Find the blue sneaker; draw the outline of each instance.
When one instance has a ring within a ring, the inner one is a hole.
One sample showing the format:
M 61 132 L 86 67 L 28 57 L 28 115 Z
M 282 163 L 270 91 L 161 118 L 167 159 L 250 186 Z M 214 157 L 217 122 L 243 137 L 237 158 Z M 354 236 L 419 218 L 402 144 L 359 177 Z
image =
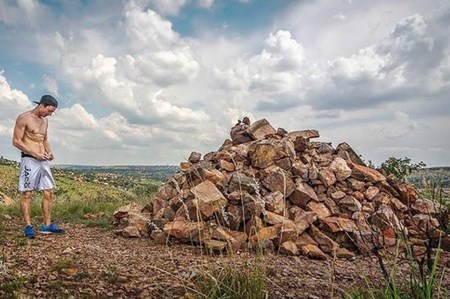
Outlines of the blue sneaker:
M 31 239 L 35 237 L 35 235 L 34 231 L 33 226 L 29 225 L 24 228 L 24 234 L 26 238 L 30 238 Z
M 65 232 L 64 230 L 56 226 L 56 225 L 52 223 L 48 225 L 47 225 L 42 224 L 40 227 L 39 232 L 43 234 L 53 234 L 51 233 L 61 234 Z

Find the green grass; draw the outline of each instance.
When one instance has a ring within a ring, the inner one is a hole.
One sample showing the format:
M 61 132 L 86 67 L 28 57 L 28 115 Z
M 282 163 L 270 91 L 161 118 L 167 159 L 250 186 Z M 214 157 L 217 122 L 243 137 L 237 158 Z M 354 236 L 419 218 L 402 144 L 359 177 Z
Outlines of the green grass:
M 55 176 L 56 183 L 57 187 L 54 192 L 54 197 L 52 209 L 52 219 L 61 222 L 79 223 L 91 227 L 97 227 L 107 229 L 112 229 L 112 214 L 118 208 L 127 204 L 131 201 L 145 204 L 149 202 L 160 186 L 162 182 L 154 181 L 149 181 L 142 184 L 130 191 L 125 191 L 105 184 L 99 183 L 81 181 L 64 173 L 60 170 Z M 15 200 L 14 204 L 7 206 L 0 205 L 0 215 L 5 214 L 12 216 L 21 217 L 20 203 L 19 202 L 20 195 L 17 191 L 17 182 L 18 170 L 17 166 L 11 165 L 0 165 L 0 190 Z M 42 213 L 41 209 L 42 197 L 42 192 L 35 192 L 31 202 L 30 211 L 33 223 L 42 221 Z M 0 224 L 0 240 L 4 229 L 2 221 Z
M 220 269 L 210 272 L 212 273 L 206 272 L 198 277 L 195 283 L 196 298 L 221 299 L 261 299 L 269 297 L 266 288 L 266 272 L 262 265 L 258 263 L 255 265 L 247 265 L 244 269 L 239 269 L 230 265 Z

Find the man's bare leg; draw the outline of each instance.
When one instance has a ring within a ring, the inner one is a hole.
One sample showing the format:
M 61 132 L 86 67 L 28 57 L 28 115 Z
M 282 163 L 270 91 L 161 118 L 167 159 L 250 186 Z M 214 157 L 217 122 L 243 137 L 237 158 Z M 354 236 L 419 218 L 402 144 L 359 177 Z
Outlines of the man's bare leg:
M 32 195 L 32 191 L 26 191 L 21 193 L 20 203 L 23 219 L 27 227 L 31 225 L 30 208 L 30 203 Z
M 48 226 L 51 222 L 51 210 L 53 195 L 53 189 L 48 189 L 43 191 L 42 209 L 43 215 L 43 221 L 44 225 Z

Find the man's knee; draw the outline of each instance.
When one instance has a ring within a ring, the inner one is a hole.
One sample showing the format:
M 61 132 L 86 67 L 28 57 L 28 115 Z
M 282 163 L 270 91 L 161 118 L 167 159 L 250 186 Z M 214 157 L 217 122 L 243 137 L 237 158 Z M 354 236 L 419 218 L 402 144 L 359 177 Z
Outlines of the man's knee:
M 43 194 L 45 199 L 50 199 L 52 197 L 53 193 L 53 189 L 45 189 L 47 190 L 43 190 Z
M 32 197 L 33 192 L 31 191 L 26 191 L 22 192 L 21 196 L 21 200 L 29 201 Z

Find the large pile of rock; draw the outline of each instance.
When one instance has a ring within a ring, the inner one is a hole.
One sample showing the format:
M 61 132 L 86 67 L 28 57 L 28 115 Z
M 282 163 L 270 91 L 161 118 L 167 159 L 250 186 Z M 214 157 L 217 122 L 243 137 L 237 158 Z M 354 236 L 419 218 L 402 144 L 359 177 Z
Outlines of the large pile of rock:
M 392 246 L 396 244 L 400 232 L 419 244 L 425 237 L 445 235 L 439 228 L 438 215 L 441 208 L 436 204 L 420 197 L 413 186 L 396 181 L 367 166 L 348 144 L 342 143 L 335 148 L 329 143 L 310 140 L 319 137 L 317 130 L 309 130 L 289 132 L 281 128 L 275 130 L 264 118 L 251 124 L 247 117 L 230 129 L 231 140 L 227 139 L 217 151 L 208 153 L 201 160 L 201 153 L 192 152 L 187 162 L 180 163 L 181 171 L 169 179 L 156 195 L 151 203 L 144 207 L 135 205 L 121 208 L 114 214 L 117 233 L 126 236 L 149 236 L 162 242 L 172 239 L 203 245 L 212 250 L 274 249 L 287 254 L 302 254 L 316 258 L 326 258 L 328 254 L 340 257 L 351 257 L 357 252 L 368 252 L 376 246 Z

